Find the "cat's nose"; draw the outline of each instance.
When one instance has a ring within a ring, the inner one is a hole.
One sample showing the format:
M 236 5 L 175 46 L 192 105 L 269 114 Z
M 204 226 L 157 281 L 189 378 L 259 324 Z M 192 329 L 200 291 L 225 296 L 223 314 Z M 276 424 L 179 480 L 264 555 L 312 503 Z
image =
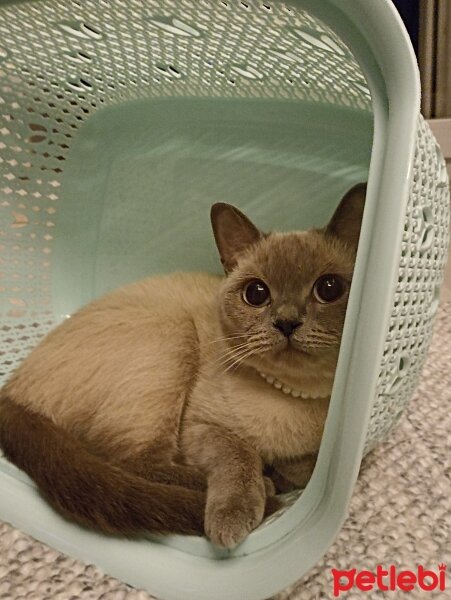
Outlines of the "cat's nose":
M 277 319 L 274 323 L 274 326 L 282 332 L 286 337 L 290 337 L 291 335 L 298 326 L 301 325 L 301 322 L 296 320 Z

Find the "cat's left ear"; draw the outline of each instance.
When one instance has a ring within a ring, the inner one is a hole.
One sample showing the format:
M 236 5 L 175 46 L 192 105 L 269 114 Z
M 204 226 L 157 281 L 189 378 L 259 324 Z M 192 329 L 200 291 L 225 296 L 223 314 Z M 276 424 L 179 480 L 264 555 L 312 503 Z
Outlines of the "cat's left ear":
M 325 233 L 337 237 L 352 247 L 356 250 L 358 244 L 362 219 L 366 195 L 367 183 L 359 183 L 349 190 L 342 199 L 333 216 L 329 223 L 325 229 Z
M 211 222 L 216 243 L 225 272 L 228 273 L 236 266 L 238 257 L 241 253 L 264 237 L 264 234 L 258 230 L 252 222 L 240 211 L 231 205 L 224 203 L 215 203 L 211 209 Z

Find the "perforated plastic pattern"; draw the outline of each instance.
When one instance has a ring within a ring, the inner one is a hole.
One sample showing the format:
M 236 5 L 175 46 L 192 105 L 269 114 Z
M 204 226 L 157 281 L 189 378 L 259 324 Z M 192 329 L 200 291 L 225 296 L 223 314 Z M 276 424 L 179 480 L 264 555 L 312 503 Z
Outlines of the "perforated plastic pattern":
M 432 331 L 433 320 L 438 307 L 440 290 L 447 257 L 449 226 L 449 187 L 446 165 L 441 152 L 425 120 L 421 116 L 419 121 L 412 186 L 406 209 L 399 271 L 390 323 L 386 338 L 380 374 L 366 441 L 366 451 L 370 450 L 389 430 L 399 419 L 414 390 L 424 362 Z
M 331 103 L 370 111 L 370 99 L 365 80 L 349 50 L 333 32 L 309 15 L 286 4 L 236 0 L 216 1 L 133 0 L 109 2 L 102 0 L 47 0 L 2 6 L 0 12 L 0 268 L 0 307 L 2 324 L 0 328 L 0 383 L 54 323 L 51 301 L 51 266 L 56 215 L 65 161 L 78 130 L 99 108 L 145 97 L 192 96 L 236 98 L 291 98 L 318 103 Z

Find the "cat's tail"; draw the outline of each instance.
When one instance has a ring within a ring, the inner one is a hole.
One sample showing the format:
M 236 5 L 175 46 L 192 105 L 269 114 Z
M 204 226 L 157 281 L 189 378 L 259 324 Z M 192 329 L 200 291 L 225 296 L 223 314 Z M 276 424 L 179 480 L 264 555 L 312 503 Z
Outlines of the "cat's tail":
M 174 532 L 188 534 L 204 534 L 205 493 L 178 486 L 152 482 L 105 462 L 90 452 L 76 439 L 46 417 L 31 411 L 3 395 L 0 399 L 0 446 L 7 458 L 30 476 L 37 484 L 42 494 L 53 507 L 68 518 L 80 524 L 111 534 L 133 535 L 144 532 L 166 534 Z

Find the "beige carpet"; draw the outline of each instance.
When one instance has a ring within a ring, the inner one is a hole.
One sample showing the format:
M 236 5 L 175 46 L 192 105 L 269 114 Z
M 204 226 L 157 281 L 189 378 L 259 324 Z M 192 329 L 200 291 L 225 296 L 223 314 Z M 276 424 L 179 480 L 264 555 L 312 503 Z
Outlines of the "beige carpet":
M 451 304 L 447 301 L 441 308 L 429 357 L 420 385 L 407 413 L 389 439 L 365 460 L 353 499 L 349 517 L 336 542 L 321 562 L 305 577 L 291 588 L 278 595 L 277 600 L 327 600 L 333 598 L 331 569 L 375 569 L 378 564 L 396 566 L 413 570 L 419 564 L 436 570 L 439 563 L 445 563 L 451 573 Z M 142 591 L 134 590 L 94 568 L 61 555 L 5 524 L 0 524 L 0 600 L 27 600 L 149 600 L 150 596 Z M 451 596 L 451 579 L 448 573 L 447 592 L 351 592 L 340 597 L 349 600 L 379 600 L 383 598 L 421 600 L 449 600 Z

